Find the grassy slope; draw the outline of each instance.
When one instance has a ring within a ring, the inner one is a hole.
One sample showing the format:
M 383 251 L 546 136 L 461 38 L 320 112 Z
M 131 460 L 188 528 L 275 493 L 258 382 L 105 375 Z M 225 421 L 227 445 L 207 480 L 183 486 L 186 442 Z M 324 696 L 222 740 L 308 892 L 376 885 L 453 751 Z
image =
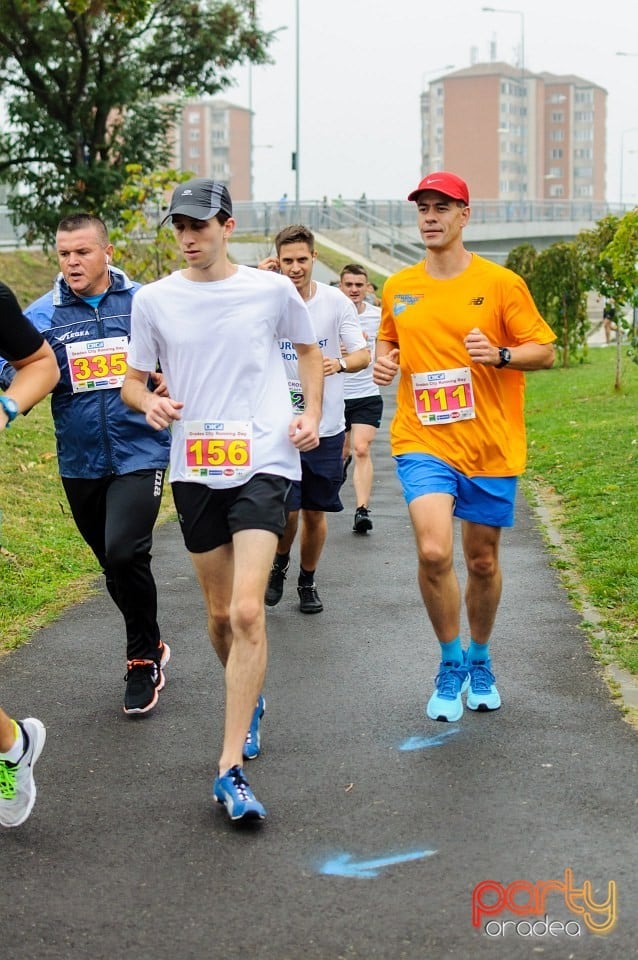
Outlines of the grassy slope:
M 555 493 L 561 505 L 555 516 L 567 547 L 567 555 L 556 559 L 556 565 L 565 567 L 580 583 L 590 605 L 597 609 L 606 638 L 596 643 L 603 656 L 611 655 L 634 673 L 638 673 L 638 490 L 638 367 L 625 357 L 621 390 L 614 391 L 615 349 L 591 349 L 586 365 L 528 375 L 527 406 L 529 461 L 524 486 L 530 496 L 544 502 Z

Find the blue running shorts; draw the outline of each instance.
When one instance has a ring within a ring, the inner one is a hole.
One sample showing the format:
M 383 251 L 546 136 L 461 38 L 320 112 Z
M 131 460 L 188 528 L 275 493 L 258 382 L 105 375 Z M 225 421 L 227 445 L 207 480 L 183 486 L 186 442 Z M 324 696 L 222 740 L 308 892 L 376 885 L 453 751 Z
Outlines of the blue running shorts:
M 497 527 L 510 527 L 514 525 L 514 509 L 518 477 L 467 477 L 442 460 L 428 454 L 414 453 L 395 456 L 397 475 L 402 487 L 405 499 L 408 506 L 415 498 L 432 493 L 448 493 L 455 499 L 453 514 L 457 517 L 474 523 Z

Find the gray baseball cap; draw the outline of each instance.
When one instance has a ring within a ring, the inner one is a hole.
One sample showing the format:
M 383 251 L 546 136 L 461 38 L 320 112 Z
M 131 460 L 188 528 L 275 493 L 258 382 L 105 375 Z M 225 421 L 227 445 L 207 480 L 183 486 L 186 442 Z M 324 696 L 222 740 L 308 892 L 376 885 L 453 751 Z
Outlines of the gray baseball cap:
M 195 219 L 206 220 L 210 219 L 221 211 L 232 217 L 232 202 L 227 187 L 222 183 L 206 178 L 195 178 L 182 183 L 174 190 L 171 200 L 169 211 L 162 223 L 166 222 L 171 216 L 179 214 Z

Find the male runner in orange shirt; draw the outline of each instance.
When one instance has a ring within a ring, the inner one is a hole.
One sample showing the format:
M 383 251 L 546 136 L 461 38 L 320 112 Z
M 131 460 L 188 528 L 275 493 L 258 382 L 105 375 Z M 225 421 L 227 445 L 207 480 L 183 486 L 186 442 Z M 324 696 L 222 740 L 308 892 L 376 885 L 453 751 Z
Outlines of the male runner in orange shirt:
M 553 366 L 553 333 L 539 313 L 523 280 L 512 272 L 466 250 L 461 234 L 470 217 L 468 184 L 451 172 L 434 172 L 425 177 L 407 199 L 416 202 L 418 224 L 427 252 L 426 259 L 391 276 L 384 285 L 374 376 L 379 385 L 390 384 L 400 369 L 396 413 L 391 426 L 391 445 L 416 537 L 419 587 L 441 650 L 441 664 L 426 711 L 431 719 L 454 722 L 463 714 L 462 694 L 467 688 L 467 707 L 474 710 L 494 710 L 501 706 L 488 648 L 503 585 L 498 553 L 501 528 L 513 525 L 517 478 L 525 468 L 524 372 Z M 460 517 L 467 574 L 465 601 L 470 632 L 469 647 L 463 650 L 460 634 L 461 591 L 453 566 L 453 517 Z

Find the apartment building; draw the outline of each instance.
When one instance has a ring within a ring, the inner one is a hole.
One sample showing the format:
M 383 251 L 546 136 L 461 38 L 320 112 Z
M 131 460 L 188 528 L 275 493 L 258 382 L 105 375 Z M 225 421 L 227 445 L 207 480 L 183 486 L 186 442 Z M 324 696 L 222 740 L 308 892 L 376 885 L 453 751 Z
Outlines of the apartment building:
M 450 72 L 431 81 L 421 96 L 422 172 L 441 168 L 454 170 L 468 180 L 473 198 L 517 202 L 550 199 L 605 201 L 606 114 L 607 91 L 592 82 L 574 75 L 536 74 L 502 62 L 489 62 Z
M 222 99 L 189 100 L 183 109 L 181 119 L 175 130 L 175 165 L 181 170 L 192 171 L 195 176 L 210 177 L 225 183 L 234 201 L 252 201 L 251 138 L 251 113 L 249 109 L 236 106 Z

